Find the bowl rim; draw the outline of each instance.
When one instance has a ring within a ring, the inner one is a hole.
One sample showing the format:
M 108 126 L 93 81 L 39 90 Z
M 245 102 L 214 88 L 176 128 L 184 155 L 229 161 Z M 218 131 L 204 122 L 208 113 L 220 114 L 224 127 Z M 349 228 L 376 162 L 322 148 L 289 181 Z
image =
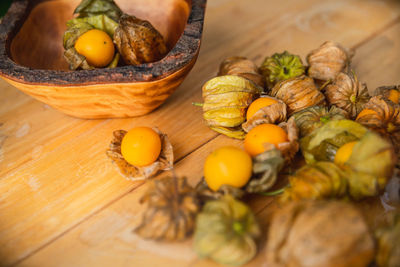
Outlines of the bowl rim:
M 22 83 L 29 84 L 52 85 L 64 85 L 68 86 L 75 85 L 81 85 L 144 82 L 160 80 L 172 74 L 191 62 L 191 60 L 197 56 L 200 46 L 204 20 L 205 10 L 207 0 L 192 0 L 191 10 L 186 25 L 182 34 L 175 45 L 164 58 L 156 62 L 143 64 L 134 66 L 131 65 L 118 67 L 112 69 L 108 68 L 89 70 L 67 71 L 61 70 L 35 69 L 17 64 L 10 57 L 10 48 L 12 40 L 21 28 L 33 7 L 30 0 L 14 0 L 8 11 L 1 22 L 0 27 L 0 76 Z

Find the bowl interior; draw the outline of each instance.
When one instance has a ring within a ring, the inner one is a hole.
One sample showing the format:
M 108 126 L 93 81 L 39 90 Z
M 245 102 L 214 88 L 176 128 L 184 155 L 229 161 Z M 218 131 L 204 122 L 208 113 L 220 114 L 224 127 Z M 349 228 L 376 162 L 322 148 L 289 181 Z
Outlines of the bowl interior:
M 79 0 L 36 0 L 27 18 L 19 31 L 12 40 L 10 47 L 11 58 L 18 64 L 35 69 L 60 70 L 68 70 L 68 65 L 63 56 L 64 49 L 62 45 L 62 38 L 63 34 L 66 29 L 66 22 L 73 17 L 73 12 L 76 7 L 81 1 Z M 168 48 L 172 49 L 182 34 L 189 16 L 191 7 L 191 0 L 115 0 L 118 6 L 126 13 L 150 21 L 155 28 L 161 33 L 166 41 Z

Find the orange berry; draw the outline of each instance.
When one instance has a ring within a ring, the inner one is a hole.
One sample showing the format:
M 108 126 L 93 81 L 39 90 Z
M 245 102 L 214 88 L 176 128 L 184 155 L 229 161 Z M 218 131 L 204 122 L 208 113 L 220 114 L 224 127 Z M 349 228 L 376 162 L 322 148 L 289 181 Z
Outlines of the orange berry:
M 274 104 L 278 102 L 277 100 L 271 97 L 260 97 L 251 103 L 247 111 L 246 117 L 248 121 L 259 109 Z
M 161 139 L 158 133 L 157 133 L 152 129 L 148 127 L 137 127 L 127 132 L 127 133 L 123 138 L 121 144 L 121 153 L 125 160 L 129 163 L 135 166 L 145 166 L 149 165 L 157 160 L 161 151 Z
M 252 159 L 246 152 L 241 149 L 230 146 L 218 148 L 207 156 L 204 166 L 204 177 L 209 188 L 216 191 L 223 185 L 228 185 L 239 188 L 245 185 L 249 180 L 252 174 Z
M 367 115 L 376 114 L 377 114 L 376 111 L 369 109 L 364 109 L 357 115 L 356 120 L 357 120 L 362 117 Z
M 397 104 L 399 104 L 400 92 L 394 89 L 392 89 L 389 91 L 389 95 L 388 99 Z
M 244 141 L 244 145 L 246 152 L 250 154 L 251 156 L 255 156 L 265 151 L 265 144 L 268 143 L 275 145 L 277 147 L 278 144 L 288 141 L 288 136 L 286 132 L 280 127 L 276 125 L 272 124 L 262 124 L 255 127 L 247 133 Z
M 115 50 L 113 42 L 111 38 L 108 34 L 103 31 L 96 29 L 92 29 L 83 34 L 79 37 L 75 43 L 75 48 L 78 53 L 84 56 L 89 64 L 95 67 L 104 67 L 108 65 L 112 60 L 114 56 L 114 50 Z
M 352 153 L 354 145 L 358 142 L 356 141 L 352 141 L 354 142 L 350 142 L 343 145 L 336 151 L 336 154 L 334 159 L 334 163 L 338 165 L 343 165 L 350 157 Z

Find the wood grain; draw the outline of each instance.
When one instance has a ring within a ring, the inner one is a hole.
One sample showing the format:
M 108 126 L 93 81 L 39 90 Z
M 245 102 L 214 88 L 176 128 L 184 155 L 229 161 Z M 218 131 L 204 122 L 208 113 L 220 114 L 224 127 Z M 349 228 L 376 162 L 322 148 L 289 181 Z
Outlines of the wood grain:
M 6 109 L 0 109 L 0 131 L 3 157 L 0 161 L 0 218 L 7 218 L 0 221 L 0 262 L 6 265 L 18 262 L 24 266 L 110 266 L 150 266 L 154 265 L 181 266 L 212 266 L 211 262 L 197 259 L 191 247 L 191 241 L 175 244 L 160 244 L 142 240 L 130 233 L 142 208 L 137 201 L 145 189 L 141 184 L 125 181 L 112 166 L 104 154 L 113 130 L 130 128 L 137 125 L 157 126 L 169 135 L 178 159 L 177 174 L 187 175 L 193 184 L 201 177 L 203 162 L 207 154 L 215 148 L 227 144 L 240 145 L 240 142 L 217 135 L 204 126 L 201 117 L 201 110 L 192 107 L 191 102 L 201 100 L 200 85 L 216 73 L 220 61 L 227 56 L 238 55 L 247 56 L 259 62 L 267 55 L 285 49 L 299 54 L 304 58 L 307 51 L 330 39 L 341 42 L 348 46 L 358 46 L 354 67 L 360 78 L 373 86 L 382 82 L 399 83 L 395 70 L 386 74 L 388 68 L 398 66 L 399 50 L 399 27 L 398 23 L 386 31 L 382 31 L 400 16 L 400 3 L 393 1 L 311 1 L 285 1 L 281 3 L 259 0 L 244 1 L 236 0 L 213 0 L 207 11 L 203 44 L 197 63 L 180 88 L 163 106 L 147 116 L 133 119 L 101 120 L 84 121 L 65 116 L 17 92 L 4 83 L 0 83 L 0 100 L 8 105 Z M 271 202 L 270 198 L 256 197 L 249 200 L 251 207 L 256 211 L 261 222 L 265 225 L 272 208 L 263 209 Z M 382 70 L 374 72 L 378 59 L 386 54 L 391 60 L 378 61 Z M 249 266 L 259 266 L 263 263 L 262 252 Z M 386 42 L 384 50 L 380 49 L 382 40 Z M 14 98 L 18 103 L 8 104 Z

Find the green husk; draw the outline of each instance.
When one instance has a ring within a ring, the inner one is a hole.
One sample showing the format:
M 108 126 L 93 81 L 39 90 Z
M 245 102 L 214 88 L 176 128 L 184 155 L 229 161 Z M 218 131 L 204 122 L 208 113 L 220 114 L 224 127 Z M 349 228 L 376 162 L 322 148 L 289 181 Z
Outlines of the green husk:
M 246 118 L 246 109 L 255 98 L 262 92 L 262 88 L 261 88 L 249 80 L 239 76 L 229 75 L 225 75 L 216 77 L 210 80 L 203 85 L 202 90 L 203 99 L 204 103 L 202 104 L 203 110 L 203 117 L 208 126 L 218 132 L 234 138 L 243 139 L 245 134 L 243 130 L 240 127 Z
M 268 87 L 271 88 L 277 83 L 284 80 L 304 74 L 305 68 L 299 56 L 291 54 L 285 50 L 283 53 L 275 53 L 270 57 L 266 57 L 261 65 L 260 70 L 263 76 Z
M 300 146 L 304 157 L 307 163 L 313 163 L 317 161 L 333 161 L 336 154 L 337 149 L 346 143 L 359 140 L 367 131 L 367 129 L 358 123 L 350 120 L 334 120 L 327 123 L 300 140 Z
M 113 0 L 83 0 L 74 11 L 74 15 L 79 13 L 79 18 L 95 16 L 100 15 L 105 15 L 117 22 L 122 14 L 122 12 L 118 6 L 117 6 Z
M 259 237 L 261 233 L 260 229 L 250 208 L 240 201 L 236 200 L 231 195 L 227 195 L 219 200 L 209 201 L 206 203 L 201 213 L 197 215 L 195 232 L 194 237 L 194 248 L 200 257 L 209 258 L 221 264 L 236 265 L 242 265 L 249 261 L 255 256 L 257 249 L 255 239 Z
M 77 18 L 72 19 L 67 22 L 67 26 L 68 28 L 75 27 L 83 27 L 80 25 L 84 25 L 84 23 L 86 23 L 92 26 L 93 28 L 101 30 L 105 32 L 112 38 L 117 27 L 118 27 L 118 23 L 113 20 L 107 16 L 103 14 L 94 16 L 89 17 Z
M 256 156 L 253 160 L 253 173 L 252 177 L 248 183 L 245 188 L 246 192 L 253 193 L 258 193 L 265 192 L 271 188 L 277 181 L 278 175 L 284 166 L 285 160 L 282 156 L 281 152 L 277 149 L 271 149 L 273 150 L 268 150 L 263 153 Z
M 342 120 L 347 118 L 347 115 L 345 111 L 334 106 L 328 109 L 328 107 L 324 106 L 312 106 L 294 114 L 293 116 L 295 119 L 297 127 L 299 128 L 300 136 L 303 137 L 307 135 L 326 124 L 328 122 L 334 120 Z
M 75 70 L 79 68 L 87 70 L 95 68 L 87 62 L 85 57 L 79 54 L 74 48 L 75 43 L 80 36 L 88 31 L 92 29 L 98 29 L 104 31 L 112 37 L 115 30 L 118 25 L 119 24 L 105 15 L 96 15 L 96 16 L 81 18 L 77 18 L 67 21 L 67 29 L 64 33 L 63 38 L 63 45 L 65 49 L 64 53 L 64 57 L 69 64 L 70 70 Z M 117 67 L 120 55 L 116 53 L 113 59 L 107 67 L 112 68 Z

